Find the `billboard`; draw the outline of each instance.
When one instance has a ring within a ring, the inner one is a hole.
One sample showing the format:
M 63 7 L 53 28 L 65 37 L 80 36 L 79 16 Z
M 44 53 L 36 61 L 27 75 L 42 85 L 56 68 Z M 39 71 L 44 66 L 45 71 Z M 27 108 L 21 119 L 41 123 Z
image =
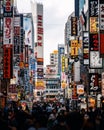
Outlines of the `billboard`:
M 3 44 L 13 44 L 13 18 L 11 17 L 4 17 L 4 28 L 3 32 L 4 30 L 3 35 L 4 33 L 3 38 L 3 42 L 4 40 Z
M 30 21 L 32 21 L 30 16 L 27 16 L 23 17 L 23 26 L 25 33 L 25 45 L 27 45 L 31 47 L 32 47 L 32 22 Z

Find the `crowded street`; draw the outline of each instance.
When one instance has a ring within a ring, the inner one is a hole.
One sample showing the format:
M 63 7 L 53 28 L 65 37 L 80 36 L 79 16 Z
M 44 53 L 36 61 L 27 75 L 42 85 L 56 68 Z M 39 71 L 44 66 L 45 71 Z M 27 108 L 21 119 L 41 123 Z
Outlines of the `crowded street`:
M 104 110 L 97 108 L 99 109 L 93 109 L 90 107 L 87 112 L 85 109 L 78 110 L 78 109 L 71 110 L 68 106 L 68 104 L 66 104 L 66 105 L 59 102 L 34 102 L 31 110 L 29 110 L 28 106 L 25 104 L 24 106 L 18 103 L 14 102 L 8 102 L 5 107 L 4 109 L 0 109 L 0 130 L 104 130 Z
M 104 0 L 0 0 L 0 130 L 104 130 Z

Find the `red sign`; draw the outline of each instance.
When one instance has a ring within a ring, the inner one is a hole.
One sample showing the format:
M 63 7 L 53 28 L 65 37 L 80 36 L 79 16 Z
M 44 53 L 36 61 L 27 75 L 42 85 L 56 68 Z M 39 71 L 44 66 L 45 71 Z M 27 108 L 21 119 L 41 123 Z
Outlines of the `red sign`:
M 3 77 L 6 78 L 12 78 L 12 45 L 4 45 L 3 52 L 4 50 L 3 54 L 4 52 L 3 65 Z
M 43 42 L 42 44 L 43 40 L 42 42 L 43 38 L 43 25 L 42 21 L 43 19 L 41 15 L 38 15 L 37 17 L 38 21 L 37 28 L 37 35 L 38 33 L 37 38 L 37 46 L 42 46 Z
M 101 58 L 103 54 L 104 55 L 104 34 L 100 33 L 100 50 Z M 104 57 L 104 56 L 103 56 L 103 57 Z
M 77 87 L 76 84 L 73 84 L 72 97 L 72 99 L 78 99 L 77 91 Z

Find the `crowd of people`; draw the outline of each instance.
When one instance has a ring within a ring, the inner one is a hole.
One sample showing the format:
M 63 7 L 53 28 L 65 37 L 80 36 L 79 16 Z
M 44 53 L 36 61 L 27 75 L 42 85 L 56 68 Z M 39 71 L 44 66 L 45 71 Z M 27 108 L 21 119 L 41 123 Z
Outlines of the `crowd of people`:
M 4 107 L 6 108 L 0 108 L 0 130 L 104 130 L 104 110 L 103 110 L 100 108 L 92 109 L 94 108 L 90 107 L 87 112 L 84 108 L 83 110 L 83 108 L 79 110 L 80 109 L 71 109 L 66 105 L 62 103 L 58 102 L 37 102 L 33 103 L 32 108 L 30 111 L 27 105 L 25 108 L 25 110 L 23 110 L 21 105 L 19 103 L 15 102 L 10 102 Z

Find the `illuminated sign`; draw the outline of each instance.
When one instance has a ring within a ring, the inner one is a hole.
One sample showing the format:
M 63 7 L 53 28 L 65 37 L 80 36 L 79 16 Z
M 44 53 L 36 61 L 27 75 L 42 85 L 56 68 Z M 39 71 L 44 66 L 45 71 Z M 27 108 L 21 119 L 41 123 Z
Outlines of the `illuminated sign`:
M 75 57 L 76 56 L 78 55 L 78 49 L 79 45 L 78 47 L 78 41 L 76 40 L 71 40 L 71 56 Z
M 90 51 L 98 51 L 99 49 L 99 44 L 98 33 L 96 34 L 89 34 L 89 36 L 90 48 L 89 46 Z
M 62 68 L 61 68 L 63 73 L 64 71 L 65 73 L 65 56 L 62 56 L 61 59 L 61 64 Z
M 98 17 L 90 17 L 90 33 L 98 33 Z
M 71 17 L 71 35 L 73 36 L 77 36 L 77 17 Z

